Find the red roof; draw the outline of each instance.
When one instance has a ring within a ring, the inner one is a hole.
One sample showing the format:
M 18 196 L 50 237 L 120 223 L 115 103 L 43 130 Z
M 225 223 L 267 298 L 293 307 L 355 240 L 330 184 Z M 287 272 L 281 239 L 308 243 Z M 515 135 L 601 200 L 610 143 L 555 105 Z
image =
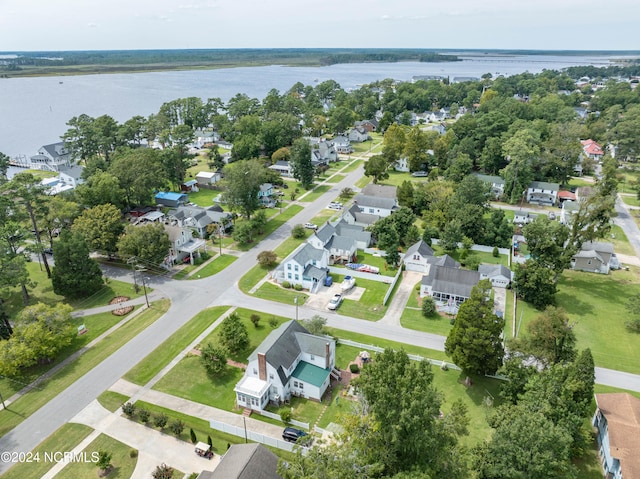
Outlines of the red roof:
M 561 200 L 570 200 L 575 201 L 577 196 L 573 193 L 569 191 L 559 191 L 558 195 L 558 199 Z
M 602 147 L 598 143 L 590 139 L 585 140 L 581 140 L 581 144 L 583 145 L 583 149 L 586 154 L 591 155 L 600 156 L 604 155 Z

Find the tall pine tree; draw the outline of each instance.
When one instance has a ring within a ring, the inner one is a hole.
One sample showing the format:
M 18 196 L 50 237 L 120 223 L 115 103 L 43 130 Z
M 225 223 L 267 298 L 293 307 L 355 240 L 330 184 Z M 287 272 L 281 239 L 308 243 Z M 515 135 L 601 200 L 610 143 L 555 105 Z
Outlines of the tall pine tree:
M 54 258 L 56 264 L 52 273 L 52 279 L 53 289 L 56 294 L 71 298 L 76 298 L 88 296 L 98 291 L 103 285 L 102 271 L 96 261 L 90 258 L 89 249 L 83 237 L 79 233 L 62 230 L 59 241 L 54 244 Z

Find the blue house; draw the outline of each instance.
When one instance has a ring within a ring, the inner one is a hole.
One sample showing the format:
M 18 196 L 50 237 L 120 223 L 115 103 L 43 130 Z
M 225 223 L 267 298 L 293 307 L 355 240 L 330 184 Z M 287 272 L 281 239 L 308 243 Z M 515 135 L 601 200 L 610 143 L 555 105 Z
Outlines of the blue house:
M 263 183 L 260 187 L 258 194 L 259 201 L 262 206 L 272 208 L 276 206 L 276 201 L 272 194 L 274 194 L 273 189 L 273 185 L 270 183 Z
M 172 207 L 177 207 L 181 205 L 185 205 L 188 201 L 188 195 L 183 193 L 169 192 L 160 192 L 155 195 L 155 200 L 157 205 Z

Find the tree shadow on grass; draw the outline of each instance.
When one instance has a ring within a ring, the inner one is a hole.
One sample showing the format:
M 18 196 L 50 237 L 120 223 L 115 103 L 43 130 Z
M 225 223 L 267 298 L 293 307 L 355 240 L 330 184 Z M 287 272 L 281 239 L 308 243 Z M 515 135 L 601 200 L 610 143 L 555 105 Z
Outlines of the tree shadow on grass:
M 465 393 L 473 402 L 476 406 L 489 405 L 496 406 L 501 404 L 503 399 L 499 396 L 500 384 L 500 380 L 489 378 L 482 376 L 468 375 L 461 371 L 457 381 L 460 386 L 465 388 Z

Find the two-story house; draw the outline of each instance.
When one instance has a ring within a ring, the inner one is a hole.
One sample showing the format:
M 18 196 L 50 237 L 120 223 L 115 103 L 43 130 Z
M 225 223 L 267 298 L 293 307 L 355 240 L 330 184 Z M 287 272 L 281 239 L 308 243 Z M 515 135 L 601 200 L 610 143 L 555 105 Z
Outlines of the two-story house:
M 276 200 L 274 196 L 273 185 L 270 183 L 264 183 L 260 185 L 260 188 L 258 193 L 258 197 L 261 205 L 265 207 L 272 208 L 276 206 Z
M 298 284 L 304 288 L 314 292 L 323 284 L 324 280 L 328 273 L 329 255 L 328 251 L 323 248 L 317 248 L 308 243 L 303 243 L 278 265 L 271 276 L 280 284 L 286 281 L 294 285 Z
M 604 393 L 595 395 L 597 408 L 592 421 L 593 426 L 597 429 L 597 444 L 604 475 L 607 479 L 625 479 L 640 477 L 640 400 L 627 393 Z
M 171 224 L 175 226 L 186 227 L 193 229 L 201 239 L 207 237 L 207 227 L 211 224 L 216 225 L 216 230 L 219 235 L 221 227 L 223 234 L 232 225 L 232 217 L 230 213 L 219 211 L 216 207 L 212 206 L 205 209 L 197 206 L 179 206 L 178 208 L 171 210 L 166 214 Z
M 348 134 L 349 141 L 352 143 L 359 143 L 364 142 L 370 139 L 368 130 L 363 127 L 353 127 Z
M 403 262 L 407 271 L 426 272 L 428 268 L 428 259 L 434 256 L 434 251 L 426 242 L 421 239 L 407 249 L 403 258 Z
M 358 194 L 354 197 L 354 203 L 359 208 L 361 212 L 376 216 L 379 218 L 388 216 L 398 208 L 396 196 L 397 187 L 374 184 L 369 184 Z
M 328 256 L 328 264 L 345 263 L 352 262 L 357 255 L 357 245 L 355 239 L 348 237 L 338 235 L 337 230 L 332 224 L 326 223 L 314 232 L 306 241 L 315 248 L 327 250 Z
M 296 321 L 291 320 L 270 333 L 267 337 L 254 351 L 248 359 L 248 365 L 243 376 L 234 389 L 238 406 L 258 411 L 262 411 L 270 402 L 279 405 L 290 400 L 294 396 L 320 401 L 330 383 L 331 377 L 339 377 L 339 372 L 335 368 L 335 340 L 327 336 L 319 336 L 313 335 Z
M 526 197 L 527 202 L 533 204 L 548 205 L 552 206 L 556 204 L 559 190 L 559 184 L 547 182 L 533 181 L 529 186 L 527 190 Z
M 354 150 L 349 139 L 344 136 L 336 136 L 332 141 L 333 145 L 338 153 L 347 154 L 351 154 Z
M 604 151 L 602 147 L 598 143 L 591 139 L 584 140 L 580 140 L 583 148 L 583 155 L 587 157 L 591 158 L 597 161 L 601 161 L 604 155 Z
M 52 144 L 41 146 L 36 155 L 30 157 L 30 168 L 50 171 L 59 171 L 59 167 L 68 167 L 74 164 L 75 160 L 72 154 L 65 146 L 64 142 L 60 142 Z
M 170 240 L 170 249 L 166 261 L 168 266 L 177 263 L 182 263 L 187 257 L 189 263 L 193 266 L 195 257 L 199 257 L 200 253 L 205 247 L 205 240 L 198 238 L 194 238 L 191 229 L 184 227 L 165 225 L 164 228 Z
M 499 199 L 504 195 L 504 191 L 505 183 L 504 179 L 499 176 L 494 175 L 490 175 L 476 174 L 479 179 L 485 183 L 490 185 L 492 194 L 495 199 Z

